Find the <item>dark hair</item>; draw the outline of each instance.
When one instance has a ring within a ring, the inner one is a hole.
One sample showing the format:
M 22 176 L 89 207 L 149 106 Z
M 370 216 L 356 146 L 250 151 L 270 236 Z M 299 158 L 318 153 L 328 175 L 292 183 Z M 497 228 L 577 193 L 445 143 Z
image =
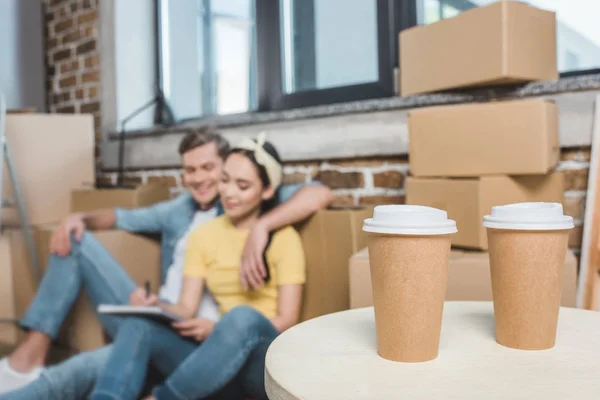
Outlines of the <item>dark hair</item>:
M 253 152 L 249 150 L 238 148 L 233 148 L 228 154 L 238 153 L 236 154 L 242 154 L 250 160 L 257 169 L 261 181 L 264 187 L 270 187 L 271 183 L 265 167 L 261 165 L 257 162 Z M 267 260 L 266 254 L 275 232 L 271 231 L 269 234 L 267 243 L 263 252 L 263 261 L 266 271 L 265 283 L 270 280 L 270 269 Z M 261 214 L 264 214 L 274 208 L 277 204 L 277 197 L 275 194 L 271 199 L 263 201 L 261 205 Z M 279 154 L 274 146 L 269 142 L 265 142 L 263 146 L 266 152 L 270 155 L 280 164 L 282 164 Z
M 211 143 L 215 143 L 219 156 L 223 159 L 225 159 L 230 150 L 230 146 L 226 139 L 223 138 L 220 133 L 213 128 L 208 126 L 197 128 L 198 129 L 189 130 L 179 144 L 179 154 L 182 155 L 198 147 Z

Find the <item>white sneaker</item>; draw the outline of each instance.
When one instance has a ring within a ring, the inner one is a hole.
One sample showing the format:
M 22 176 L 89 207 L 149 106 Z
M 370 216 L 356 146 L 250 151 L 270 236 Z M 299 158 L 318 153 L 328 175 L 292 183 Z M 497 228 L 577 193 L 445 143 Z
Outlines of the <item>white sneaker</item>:
M 38 378 L 43 370 L 43 367 L 37 367 L 26 373 L 22 373 L 14 370 L 10 365 L 7 357 L 0 359 L 0 394 L 16 390 L 32 382 Z

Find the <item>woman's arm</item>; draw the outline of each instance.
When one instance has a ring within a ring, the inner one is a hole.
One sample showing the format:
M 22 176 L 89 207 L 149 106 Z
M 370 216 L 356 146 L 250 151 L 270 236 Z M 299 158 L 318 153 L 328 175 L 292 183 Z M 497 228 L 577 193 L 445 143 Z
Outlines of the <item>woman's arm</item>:
M 197 277 L 190 277 L 184 276 L 182 289 L 177 304 L 160 303 L 160 307 L 185 319 L 193 318 L 199 307 L 202 296 L 204 284 L 204 279 Z
M 302 290 L 303 286 L 299 284 L 285 284 L 278 287 L 278 313 L 276 317 L 271 318 L 271 322 L 280 333 L 295 325 L 299 322 L 302 297 Z

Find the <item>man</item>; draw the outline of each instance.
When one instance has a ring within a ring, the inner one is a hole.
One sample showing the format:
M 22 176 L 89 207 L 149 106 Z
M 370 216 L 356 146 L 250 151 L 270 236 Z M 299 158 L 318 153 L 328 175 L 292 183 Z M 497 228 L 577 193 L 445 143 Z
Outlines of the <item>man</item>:
M 161 234 L 161 279 L 163 283 L 158 296 L 169 302 L 176 302 L 180 292 L 186 238 L 190 231 L 200 224 L 217 216 L 221 211 L 217 196 L 223 158 L 229 152 L 229 144 L 217 133 L 208 128 L 188 133 L 180 144 L 179 151 L 183 165 L 183 180 L 188 191 L 176 198 L 147 208 L 128 210 L 118 208 L 71 215 L 62 222 L 51 238 L 51 258 L 38 292 L 21 322 L 21 326 L 29 330 L 27 337 L 9 357 L 0 360 L 0 393 L 14 390 L 36 380 L 42 374 L 44 362 L 52 342 L 82 288 L 86 291 L 94 306 L 104 303 L 115 304 L 143 304 L 145 297 L 124 270 L 87 230 L 114 229 Z M 331 191 L 322 185 L 281 187 L 278 193 L 279 206 L 263 216 L 250 233 L 244 249 L 240 280 L 245 291 L 261 287 L 266 271 L 261 258 L 271 231 L 302 220 L 318 210 L 327 206 L 334 199 Z M 84 365 L 87 379 L 93 379 L 93 371 L 105 360 L 106 350 L 101 349 L 71 362 L 73 372 Z M 119 318 L 100 314 L 99 319 L 109 335 L 114 338 L 118 330 Z M 64 369 L 45 376 L 46 381 L 68 379 Z M 210 314 L 210 307 L 200 311 Z M 86 384 L 80 381 L 78 391 Z

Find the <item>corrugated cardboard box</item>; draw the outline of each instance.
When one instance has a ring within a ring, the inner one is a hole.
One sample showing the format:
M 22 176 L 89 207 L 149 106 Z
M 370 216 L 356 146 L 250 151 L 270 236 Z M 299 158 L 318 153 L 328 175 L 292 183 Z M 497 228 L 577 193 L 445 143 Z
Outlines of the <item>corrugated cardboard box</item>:
M 307 281 L 305 285 L 301 320 L 305 320 L 330 313 L 349 309 L 349 286 L 347 266 L 349 257 L 367 244 L 367 236 L 362 230 L 363 220 L 372 216 L 372 207 L 363 209 L 343 210 L 323 210 L 318 212 L 298 227 L 304 247 L 307 269 Z
M 413 27 L 401 32 L 399 38 L 400 45 L 399 60 L 401 79 L 401 95 L 405 96 L 462 87 L 523 83 L 529 81 L 558 79 L 556 55 L 556 18 L 553 12 L 540 10 L 517 1 L 502 1 L 491 5 L 472 9 L 452 18 L 442 20 L 433 24 Z
M 456 220 L 458 232 L 453 236 L 452 243 L 456 246 L 479 249 L 488 249 L 486 229 L 482 226 L 483 217 L 489 213 L 492 206 L 521 202 L 537 201 L 556 202 L 562 203 L 564 196 L 564 176 L 562 172 L 555 172 L 547 175 L 511 176 L 489 176 L 477 178 L 408 178 L 406 184 L 407 195 L 405 203 L 429 206 L 446 210 L 450 218 Z
M 71 194 L 71 212 L 88 212 L 98 210 L 98 209 L 119 207 L 124 208 L 136 208 L 149 206 L 161 201 L 168 200 L 170 196 L 169 188 L 163 184 L 154 183 L 140 185 L 132 189 L 123 188 L 107 189 L 83 189 L 73 190 Z
M 150 280 L 153 290 L 159 289 L 160 275 L 160 247 L 157 241 L 146 237 L 121 231 L 112 230 L 94 232 L 93 234 L 124 268 L 139 286 L 143 286 L 146 280 Z M 63 330 L 58 341 L 63 346 L 80 351 L 92 350 L 105 344 L 105 337 L 100 324 L 96 317 L 95 311 L 87 297 L 82 294 L 76 302 L 72 311 L 63 325 Z M 46 227 L 38 230 L 37 238 L 41 264 L 45 267 L 49 256 L 49 242 L 53 229 Z M 20 295 L 27 306 L 33 298 L 35 292 L 25 292 Z M 25 285 L 29 287 L 38 287 L 34 283 Z M 31 282 L 31 275 L 28 280 Z
M 10 237 L 6 234 L 0 234 L 0 343 L 11 345 L 15 344 L 17 340 L 18 330 L 16 322 L 11 322 L 16 320 L 13 285 L 13 260 L 11 248 L 11 242 Z
M 29 223 L 35 225 L 56 222 L 69 214 L 71 190 L 92 184 L 95 180 L 93 115 L 40 114 L 16 114 L 6 116 L 6 135 L 28 213 Z M 16 209 L 2 209 L 3 223 L 14 225 L 20 223 Z M 3 182 L 4 198 L 14 199 L 13 189 L 8 180 L 8 172 L 5 168 Z
M 558 124 L 557 106 L 552 102 L 541 99 L 525 100 L 429 107 L 410 111 L 408 121 L 410 142 L 409 155 L 411 174 L 417 177 L 470 177 L 495 174 L 517 175 L 542 174 L 555 167 L 559 159 Z
M 492 297 L 490 267 L 488 252 L 469 252 L 453 250 L 450 257 L 446 301 L 491 301 Z M 351 257 L 349 264 L 350 288 L 350 308 L 358 308 L 372 306 L 372 291 L 368 253 L 368 249 L 364 249 Z M 565 307 L 576 307 L 577 264 L 577 260 L 573 253 L 569 250 L 566 255 L 561 304 Z

